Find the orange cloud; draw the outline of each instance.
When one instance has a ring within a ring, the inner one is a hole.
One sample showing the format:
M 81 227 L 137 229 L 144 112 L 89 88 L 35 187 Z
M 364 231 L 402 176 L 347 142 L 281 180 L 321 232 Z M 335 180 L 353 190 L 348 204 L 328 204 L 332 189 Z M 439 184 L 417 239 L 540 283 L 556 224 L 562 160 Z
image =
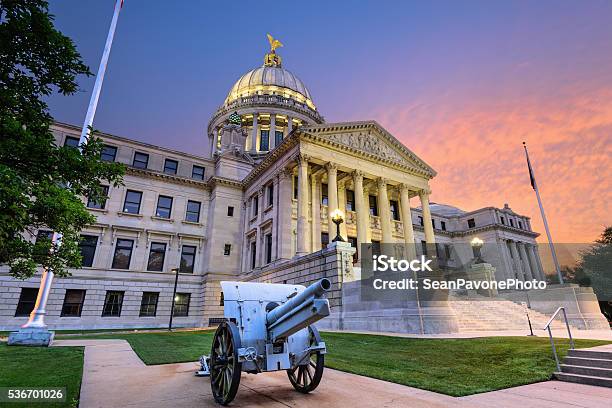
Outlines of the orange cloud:
M 540 242 L 546 241 L 542 222 L 534 192 L 530 187 L 522 141 L 527 142 L 554 241 L 570 243 L 591 242 L 600 234 L 604 226 L 612 224 L 610 204 L 612 197 L 612 88 L 581 89 L 576 86 L 545 97 L 529 95 L 504 100 L 490 96 L 478 97 L 467 102 L 445 95 L 438 104 L 386 107 L 376 115 L 378 121 L 438 171 L 438 175 L 432 182 L 432 201 L 447 203 L 469 210 L 491 205 L 500 207 L 506 202 L 517 212 L 532 217 L 532 228 L 541 233 Z

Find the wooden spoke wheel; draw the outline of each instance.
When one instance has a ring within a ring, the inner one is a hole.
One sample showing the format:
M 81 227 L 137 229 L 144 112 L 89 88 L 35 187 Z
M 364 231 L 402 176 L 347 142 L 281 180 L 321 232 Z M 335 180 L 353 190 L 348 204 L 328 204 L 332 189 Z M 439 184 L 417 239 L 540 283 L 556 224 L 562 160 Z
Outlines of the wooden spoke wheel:
M 215 333 L 213 340 L 210 358 L 210 375 L 212 392 L 216 402 L 222 405 L 228 405 L 235 397 L 239 386 L 241 375 L 241 364 L 238 360 L 238 356 L 237 351 L 240 347 L 240 339 L 239 332 L 235 324 L 227 320 L 220 324 Z
M 323 374 L 324 364 L 324 356 L 319 350 L 311 353 L 308 359 L 300 365 L 286 371 L 291 383 L 296 390 L 302 393 L 308 393 L 314 390 L 319 384 Z M 317 344 L 322 341 L 316 328 L 312 326 L 309 326 L 309 345 L 312 346 Z

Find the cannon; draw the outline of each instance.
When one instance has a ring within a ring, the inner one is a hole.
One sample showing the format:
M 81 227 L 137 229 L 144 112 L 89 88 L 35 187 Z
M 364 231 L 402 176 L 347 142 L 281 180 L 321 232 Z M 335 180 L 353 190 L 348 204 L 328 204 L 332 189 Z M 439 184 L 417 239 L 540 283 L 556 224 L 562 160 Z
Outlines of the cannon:
M 215 332 L 208 361 L 212 393 L 216 402 L 222 405 L 227 405 L 235 398 L 239 385 L 242 372 L 253 374 L 273 371 L 286 370 L 290 382 L 297 391 L 307 394 L 317 387 L 322 377 L 326 347 L 313 323 L 329 315 L 329 301 L 321 296 L 332 286 L 328 279 L 322 279 L 307 287 L 300 285 L 221 281 L 224 303 L 224 319 Z

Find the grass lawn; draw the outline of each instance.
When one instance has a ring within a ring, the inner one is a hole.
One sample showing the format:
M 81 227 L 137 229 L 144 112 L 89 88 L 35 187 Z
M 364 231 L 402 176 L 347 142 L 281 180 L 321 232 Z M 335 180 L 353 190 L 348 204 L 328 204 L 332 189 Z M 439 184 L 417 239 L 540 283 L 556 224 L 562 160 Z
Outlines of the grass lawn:
M 555 367 L 548 338 L 518 337 L 495 337 L 471 339 L 417 339 L 346 333 L 322 333 L 328 349 L 325 362 L 331 368 L 455 396 L 462 396 L 536 382 L 550 379 Z M 118 334 L 87 336 L 87 338 L 122 338 L 127 340 L 143 361 L 147 364 L 196 361 L 200 355 L 209 353 L 214 331 L 207 331 Z M 590 347 L 609 343 L 605 341 L 577 340 L 576 347 Z M 566 339 L 555 339 L 562 357 L 569 345 Z
M 29 403 L 20 404 L 12 403 L 5 405 L 12 407 L 76 407 L 78 403 L 83 367 L 83 347 L 50 347 L 52 348 L 8 346 L 0 341 L 0 387 L 66 387 L 67 396 L 66 403 L 53 404 L 46 402 L 37 404 Z

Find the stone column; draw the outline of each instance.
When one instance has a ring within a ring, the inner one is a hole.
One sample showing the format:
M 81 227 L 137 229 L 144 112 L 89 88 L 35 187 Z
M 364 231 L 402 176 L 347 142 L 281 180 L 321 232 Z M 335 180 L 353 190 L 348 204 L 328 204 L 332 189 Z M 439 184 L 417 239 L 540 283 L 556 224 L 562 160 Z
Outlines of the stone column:
M 435 237 L 432 223 L 432 219 L 430 210 L 429 205 L 429 198 L 430 190 L 421 190 L 419 193 L 419 197 L 421 202 L 423 219 L 424 227 L 425 239 L 427 244 L 435 244 Z
M 377 181 L 378 193 L 378 199 L 377 199 L 380 212 L 379 216 L 381 224 L 382 236 L 382 243 L 393 243 L 391 222 L 390 205 L 387 190 L 387 180 L 383 178 L 379 178 Z
M 293 125 L 292 122 L 292 118 L 288 116 L 287 119 L 287 132 L 286 136 L 287 136 L 291 133 Z
M 306 254 L 308 251 L 309 246 L 308 221 L 308 158 L 304 155 L 300 155 L 298 158 L 298 185 L 297 220 L 297 232 L 296 255 L 300 256 Z
M 363 173 L 358 170 L 353 172 L 354 193 L 355 201 L 355 210 L 357 218 L 357 240 L 359 261 L 361 258 L 361 244 L 368 242 L 367 232 L 369 225 L 369 211 L 364 202 L 363 179 Z
M 328 177 L 328 224 L 329 238 L 330 244 L 336 233 L 336 227 L 332 220 L 332 212 L 338 208 L 338 200 L 337 177 L 337 165 L 330 162 L 326 166 Z
M 292 237 L 293 233 L 292 220 L 292 171 L 288 170 L 283 170 L 278 174 L 279 179 L 278 200 L 279 204 L 278 213 L 278 221 L 279 226 L 277 239 L 278 253 L 278 258 L 280 259 L 287 260 L 292 258 Z
M 275 148 L 276 144 L 276 114 L 271 114 L 270 117 L 270 131 L 269 150 L 273 150 Z
M 214 153 L 216 152 L 216 138 L 214 134 L 212 134 L 210 135 L 211 141 L 210 151 L 211 153 L 211 158 L 214 157 Z
M 512 265 L 512 263 L 508 249 L 507 241 L 504 239 L 498 239 L 497 242 L 500 249 L 500 257 L 502 264 L 504 267 L 504 271 L 503 278 L 508 279 L 514 278 L 514 271 Z M 501 274 L 499 274 L 499 278 L 502 278 Z
M 404 183 L 400 187 L 400 196 L 401 216 L 403 227 L 404 241 L 408 251 L 407 256 L 408 259 L 412 259 L 416 258 L 416 246 L 414 237 L 414 233 L 411 215 L 410 203 L 409 198 L 409 191 L 408 187 Z
M 261 229 L 261 225 L 263 218 L 263 212 L 265 207 L 264 202 L 264 189 L 263 187 L 258 190 L 257 196 L 258 198 L 257 231 L 257 235 L 256 239 L 257 251 L 256 267 L 261 267 L 265 261 L 264 256 L 265 256 L 262 243 L 264 239 L 263 234 Z
M 250 151 L 254 154 L 257 150 L 257 146 L 258 128 L 258 114 L 254 112 L 253 117 L 253 127 L 251 137 L 251 147 Z
M 319 187 L 318 179 L 313 174 L 311 177 L 311 215 L 311 251 L 314 252 L 321 250 L 321 227 L 320 204 L 321 200 L 318 185 Z
M 520 279 L 525 280 L 525 277 L 522 270 L 518 252 L 517 246 L 515 241 L 509 241 L 511 254 L 512 254 L 513 265 L 515 269 L 517 278 Z
M 281 210 L 281 206 L 279 200 L 279 177 L 278 175 L 273 178 L 273 204 L 272 217 L 273 221 L 272 230 L 272 261 L 278 260 L 279 256 L 278 247 L 279 225 L 279 213 Z
M 346 241 L 348 241 L 347 236 L 347 228 L 346 219 L 348 216 L 346 208 L 346 190 L 345 183 L 343 182 L 338 185 L 338 207 L 342 210 L 345 215 L 345 221 L 340 226 L 340 234 L 342 238 Z
M 518 244 L 518 247 L 521 259 L 521 266 L 523 267 L 525 279 L 526 281 L 534 279 L 534 276 L 532 271 L 530 267 L 525 246 L 526 245 L 522 242 Z
M 247 237 L 248 230 L 249 224 L 249 214 L 248 212 L 249 208 L 248 204 L 248 200 L 242 202 L 243 229 L 243 233 L 242 246 L 243 244 L 242 253 L 242 271 L 245 272 L 249 271 L 249 267 L 247 259 L 248 259 L 248 249 L 249 243 Z M 179 252 L 181 249 L 179 246 Z
M 545 279 L 536 259 L 535 245 L 526 245 L 526 249 L 529 262 L 534 278 L 538 280 L 545 280 Z

